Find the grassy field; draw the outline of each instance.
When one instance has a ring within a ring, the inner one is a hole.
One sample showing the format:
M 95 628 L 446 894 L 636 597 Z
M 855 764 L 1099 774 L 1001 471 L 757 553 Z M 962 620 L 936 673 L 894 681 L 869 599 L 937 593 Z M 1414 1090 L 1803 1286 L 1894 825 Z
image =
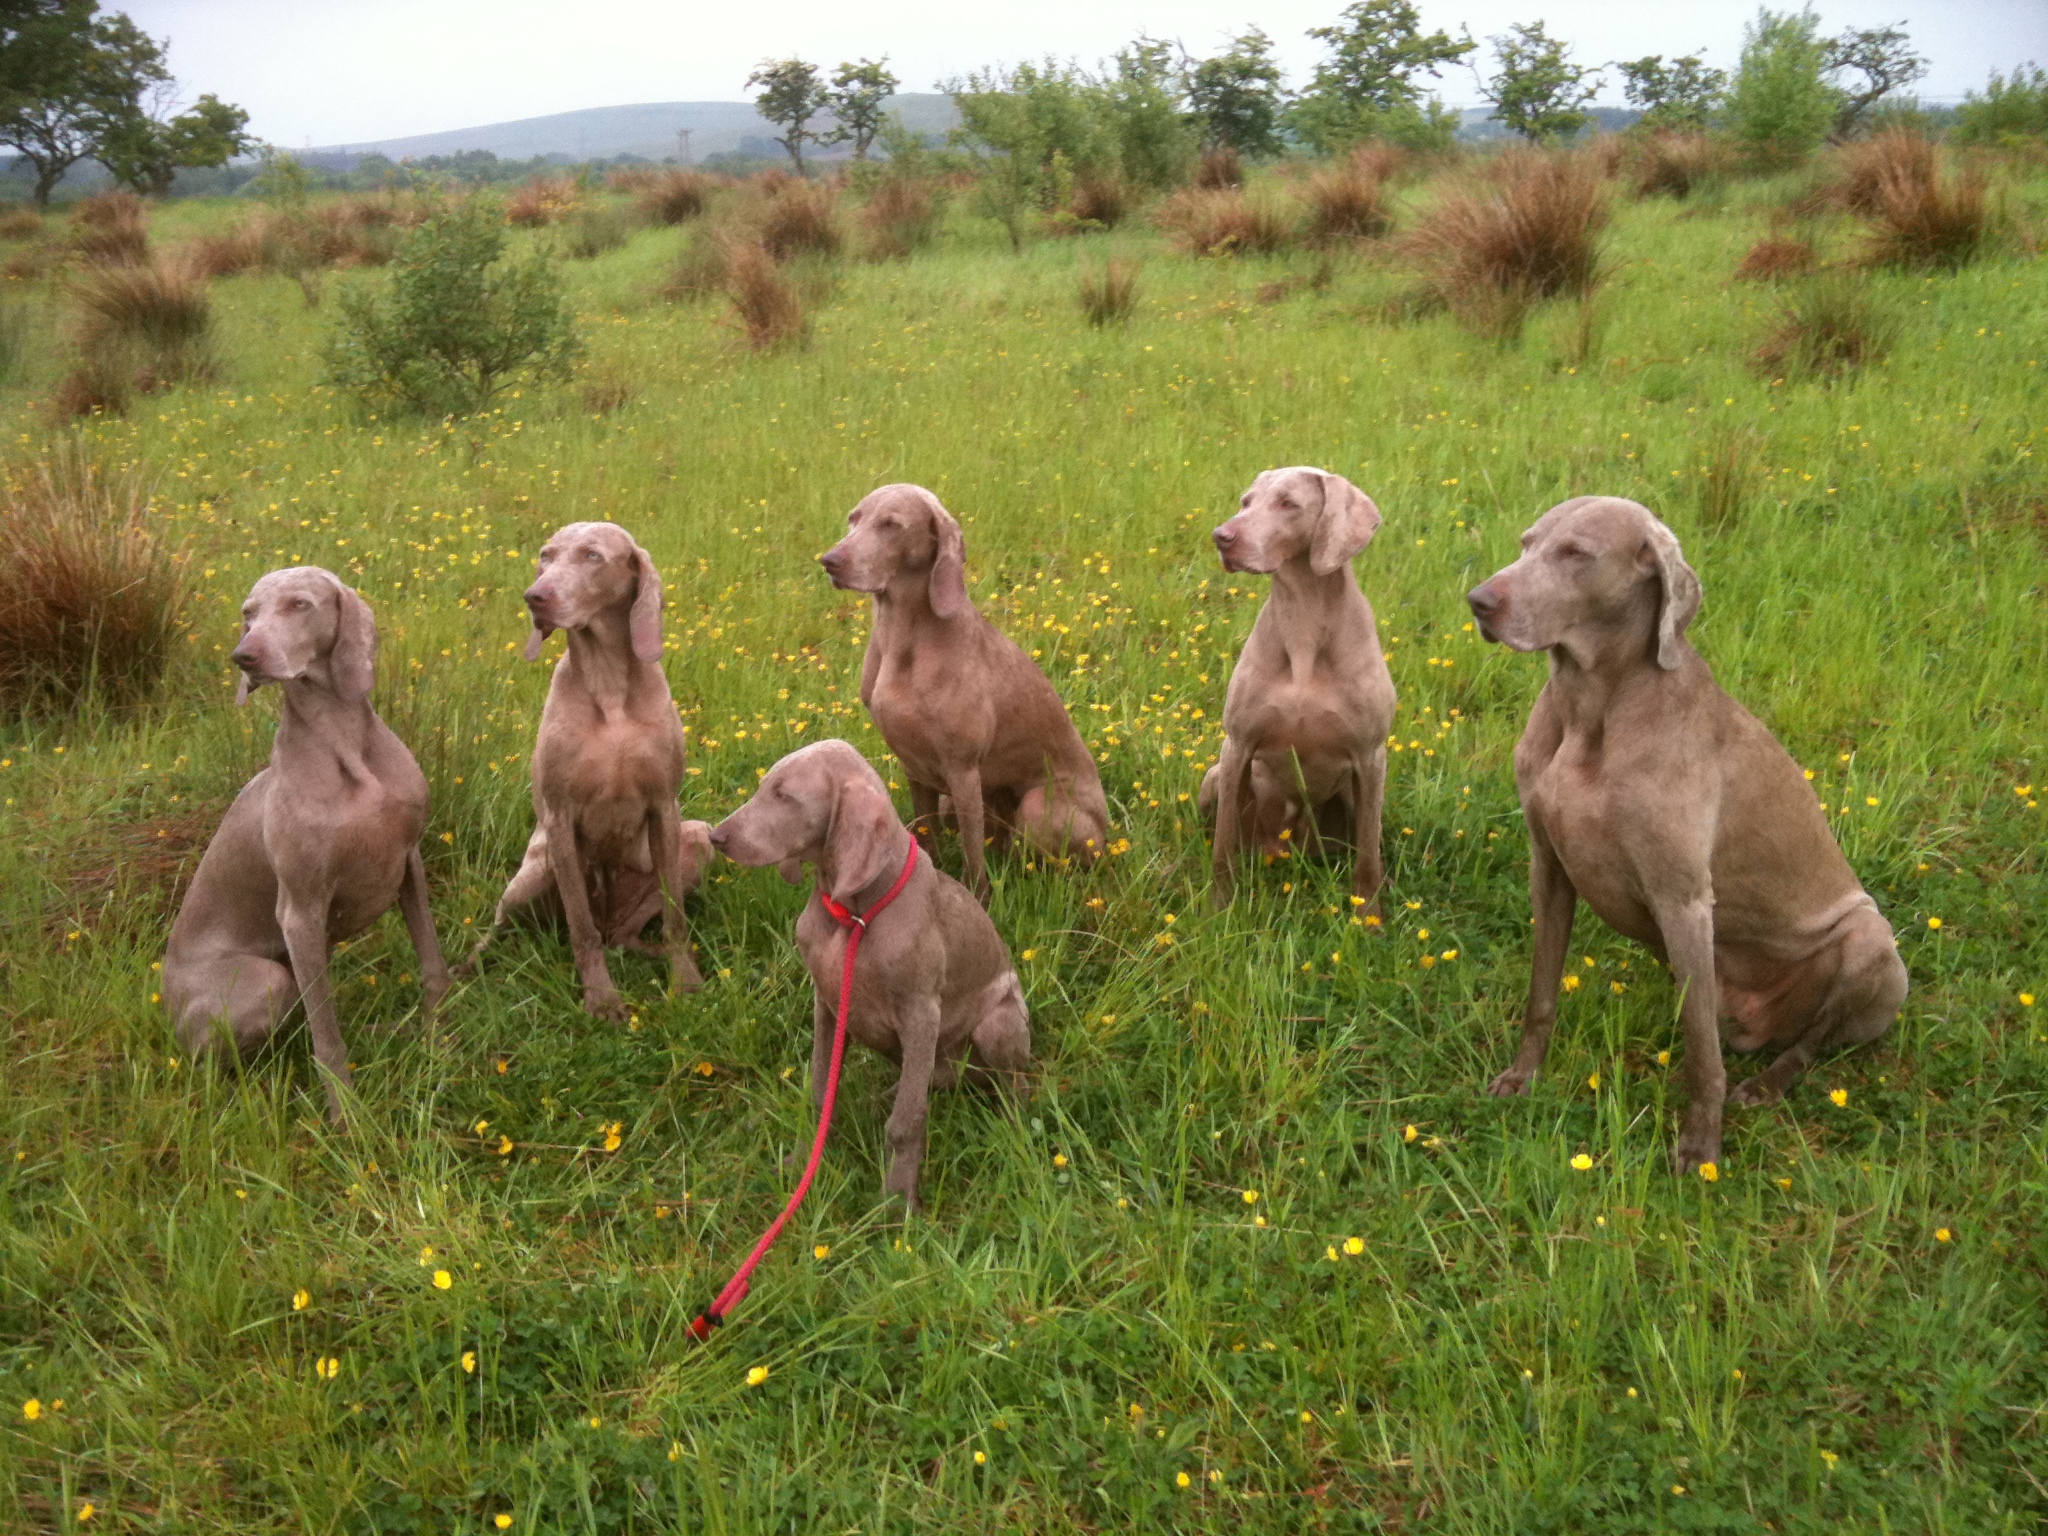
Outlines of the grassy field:
M 815 271 L 810 346 L 754 356 L 710 308 L 654 299 L 679 237 L 658 229 L 568 273 L 595 376 L 631 395 L 604 415 L 555 390 L 449 426 L 371 419 L 317 384 L 333 297 L 316 309 L 282 276 L 217 281 L 219 377 L 76 429 L 94 459 L 147 477 L 196 574 L 183 657 L 146 713 L 8 724 L 1 739 L 0 1527 L 166 1532 L 863 1531 L 2023 1532 L 2048 1515 L 2048 964 L 2048 500 L 2035 447 L 2048 423 L 2048 271 L 2012 253 L 1949 276 L 1873 275 L 1901 327 L 1891 360 L 1837 386 L 1763 379 L 1748 364 L 1780 297 L 1728 279 L 1786 185 L 1743 183 L 1719 209 L 1621 204 L 1601 298 L 1539 311 L 1515 344 L 1381 316 L 1412 278 L 1380 260 L 1192 261 L 1139 231 L 1009 248 L 959 209 L 939 250 L 903 263 Z M 514 866 L 530 825 L 526 761 L 548 671 L 517 659 L 532 554 L 556 524 L 605 516 L 635 531 L 669 583 L 669 672 L 692 735 L 685 815 L 719 818 L 784 751 L 831 734 L 882 755 L 856 694 L 867 615 L 812 564 L 863 492 L 897 478 L 932 486 L 965 524 L 975 601 L 1039 657 L 1104 765 L 1116 854 L 1087 876 L 996 863 L 992 910 L 1025 978 L 1039 1061 L 1036 1096 L 1013 1112 L 964 1097 L 935 1101 L 922 1220 L 877 1205 L 889 1068 L 857 1054 L 825 1172 L 734 1323 L 701 1347 L 684 1330 L 779 1205 L 806 1139 L 807 984 L 789 937 L 802 896 L 764 872 L 719 868 L 693 905 L 707 988 L 670 1002 L 651 962 L 614 963 L 638 1016 L 621 1030 L 585 1018 L 563 939 L 522 935 L 450 999 L 442 1048 L 412 1032 L 417 968 L 395 914 L 336 959 L 363 1109 L 353 1136 L 330 1134 L 302 1038 L 235 1079 L 192 1072 L 152 995 L 176 879 L 268 749 L 274 701 L 232 709 L 235 608 L 258 573 L 298 561 L 331 567 L 372 600 L 383 635 L 376 703 L 432 780 L 427 860 L 444 948 L 460 953 Z M 1851 859 L 1898 931 L 1915 990 L 1884 1041 L 1822 1065 L 1776 1109 L 1732 1116 L 1718 1182 L 1665 1172 L 1681 1081 L 1673 990 L 1651 959 L 1583 914 L 1551 1066 L 1527 1101 L 1482 1096 L 1513 1050 L 1528 961 L 1527 851 L 1508 760 L 1544 664 L 1479 644 L 1460 598 L 1555 500 L 1592 491 L 1639 497 L 1679 531 L 1707 592 L 1693 640 L 1806 766 Z M 1382 934 L 1351 920 L 1346 870 L 1276 863 L 1213 914 L 1195 790 L 1263 583 L 1222 574 L 1205 537 L 1259 469 L 1306 461 L 1351 476 L 1386 514 L 1358 572 L 1380 615 L 1402 706 L 1386 804 L 1392 898 Z M 22 463 L 52 447 L 56 348 L 39 346 L 0 402 L 7 453 Z M 1090 330 L 1074 303 L 1076 269 L 1111 250 L 1146 262 L 1130 325 Z M 61 287 L 11 282 L 35 338 L 60 335 Z M 218 204 L 160 212 L 157 242 L 231 217 Z M 1749 494 L 1710 519 L 1709 469 L 1727 462 Z

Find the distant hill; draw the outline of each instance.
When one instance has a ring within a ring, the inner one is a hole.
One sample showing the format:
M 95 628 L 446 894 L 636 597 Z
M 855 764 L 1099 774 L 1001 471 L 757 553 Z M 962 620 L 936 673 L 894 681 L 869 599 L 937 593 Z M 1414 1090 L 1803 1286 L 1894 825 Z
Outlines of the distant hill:
M 678 130 L 690 129 L 689 154 L 698 163 L 715 154 L 744 152 L 780 155 L 772 139 L 778 131 L 745 102 L 667 102 L 595 108 L 422 135 L 323 147 L 302 153 L 309 163 L 345 168 L 367 154 L 378 153 L 395 160 L 482 150 L 504 159 L 552 158 L 572 162 L 632 155 L 655 161 L 680 157 Z M 939 94 L 904 93 L 892 98 L 887 106 L 914 130 L 937 134 L 955 126 L 958 120 L 950 97 Z M 807 154 L 831 155 L 844 149 L 807 150 Z

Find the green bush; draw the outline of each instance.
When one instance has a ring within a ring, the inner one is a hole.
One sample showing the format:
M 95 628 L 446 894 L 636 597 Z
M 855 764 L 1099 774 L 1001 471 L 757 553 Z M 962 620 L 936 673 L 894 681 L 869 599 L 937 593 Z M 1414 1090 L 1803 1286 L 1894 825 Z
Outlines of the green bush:
M 2048 71 L 2038 66 L 2020 66 L 2005 78 L 1993 71 L 1983 95 L 1971 91 L 1956 111 L 1955 140 L 1964 143 L 1999 144 L 2032 137 L 2048 137 Z
M 1841 97 L 1828 80 L 1829 43 L 1818 35 L 1818 20 L 1811 11 L 1776 13 L 1762 8 L 1747 29 L 1740 63 L 1726 99 L 1727 125 L 1752 161 L 1765 166 L 1796 164 L 1824 143 L 1836 117 Z
M 542 253 L 519 260 L 503 259 L 506 234 L 497 205 L 479 197 L 445 206 L 404 238 L 393 257 L 390 282 L 381 292 L 358 288 L 342 295 L 340 323 L 328 342 L 328 380 L 359 393 L 368 403 L 437 415 L 468 415 L 485 409 L 498 393 L 521 379 L 561 380 L 578 353 L 579 342 L 554 271 Z

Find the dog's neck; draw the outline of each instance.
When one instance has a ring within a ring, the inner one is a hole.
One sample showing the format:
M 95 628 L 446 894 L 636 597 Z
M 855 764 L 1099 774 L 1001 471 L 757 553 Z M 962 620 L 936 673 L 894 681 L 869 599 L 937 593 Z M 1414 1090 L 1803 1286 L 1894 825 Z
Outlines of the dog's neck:
M 1348 560 L 1327 574 L 1317 574 L 1306 552 L 1286 560 L 1272 572 L 1268 605 L 1273 611 L 1274 633 L 1285 654 L 1290 671 L 1298 681 L 1305 681 L 1321 657 L 1329 653 L 1353 598 L 1363 601 L 1351 566 Z
M 874 607 L 871 645 L 880 645 L 884 651 L 901 655 L 911 650 L 920 632 L 973 623 L 977 616 L 970 602 L 962 613 L 952 618 L 943 618 L 932 609 L 930 601 L 930 572 L 929 568 L 919 571 L 897 573 L 883 589 L 872 594 Z
M 565 630 L 569 662 L 580 685 L 601 714 L 608 717 L 624 712 L 637 683 L 644 677 L 643 669 L 650 667 L 659 672 L 658 664 L 643 662 L 633 650 L 628 614 L 623 610 L 607 610 L 594 615 L 587 624 Z
M 1619 695 L 1632 683 L 1666 675 L 1658 662 L 1657 607 L 1654 598 L 1646 605 L 1636 604 L 1623 621 L 1607 626 L 1585 625 L 1549 648 L 1551 689 L 1559 703 L 1567 729 L 1594 727 L 1605 717 Z
M 280 683 L 283 702 L 273 743 L 272 761 L 307 755 L 330 756 L 351 779 L 366 780 L 373 776 L 366 762 L 378 720 L 367 697 L 353 702 L 343 700 L 334 690 L 328 677 L 310 673 Z
M 894 825 L 886 834 L 888 856 L 883 862 L 880 873 L 845 897 L 833 896 L 852 912 L 862 915 L 890 889 L 901 874 L 908 855 L 910 832 L 899 823 Z M 829 842 L 815 861 L 817 891 L 821 897 L 834 893 L 838 875 Z

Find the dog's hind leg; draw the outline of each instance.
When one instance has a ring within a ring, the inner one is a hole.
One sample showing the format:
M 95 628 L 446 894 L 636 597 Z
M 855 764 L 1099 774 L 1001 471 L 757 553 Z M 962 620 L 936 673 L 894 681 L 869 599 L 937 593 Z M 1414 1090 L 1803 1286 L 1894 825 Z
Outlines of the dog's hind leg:
M 179 985 L 174 1008 L 175 1027 L 180 1044 L 196 1064 L 224 1059 L 240 1062 L 266 1043 L 298 999 L 298 987 L 287 966 L 260 955 L 227 955 L 208 962 L 196 986 Z M 174 984 L 167 977 L 166 990 Z
M 491 923 L 477 941 L 470 954 L 455 970 L 457 976 L 471 976 L 480 969 L 483 954 L 510 916 L 553 890 L 554 885 L 545 827 L 537 826 L 524 853 L 521 865 L 499 899 Z
M 1730 1093 L 1731 1102 L 1747 1107 L 1774 1104 L 1823 1051 L 1865 1044 L 1882 1036 L 1896 1019 L 1908 991 L 1908 976 L 1889 926 L 1875 910 L 1841 939 L 1839 966 L 1834 982 L 1806 1030 L 1765 1069 Z

